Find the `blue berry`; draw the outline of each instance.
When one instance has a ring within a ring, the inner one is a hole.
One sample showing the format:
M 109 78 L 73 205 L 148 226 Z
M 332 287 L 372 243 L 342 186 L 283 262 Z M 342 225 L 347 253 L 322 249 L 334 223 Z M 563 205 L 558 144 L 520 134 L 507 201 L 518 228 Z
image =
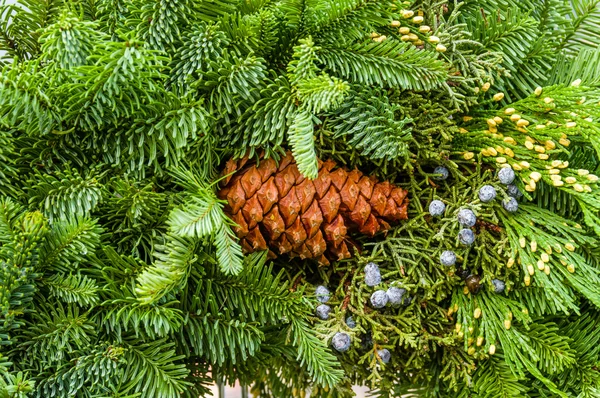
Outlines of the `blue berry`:
M 517 199 L 518 199 L 523 196 L 523 194 L 516 185 L 512 184 L 511 184 L 507 186 L 507 191 L 508 195 Z
M 408 306 L 412 302 L 413 298 L 414 297 L 406 296 L 403 301 L 403 306 Z
M 396 306 L 402 304 L 403 295 L 406 293 L 406 289 L 395 287 L 390 287 L 387 291 L 386 293 L 388 297 L 388 303 L 393 306 Z
M 388 302 L 388 297 L 386 291 L 382 290 L 377 290 L 372 294 L 370 299 L 371 303 L 374 308 L 379 309 L 385 307 Z
M 353 316 L 350 316 L 346 318 L 346 324 L 350 329 L 354 329 L 356 327 L 356 323 L 352 317 Z
M 318 301 L 322 303 L 326 303 L 330 298 L 330 292 L 325 286 L 321 285 L 316 288 L 315 293 Z
M 498 177 L 500 182 L 506 185 L 510 184 L 514 181 L 515 177 L 515 174 L 512 168 L 508 167 L 505 167 L 500 169 L 498 173 Z
M 447 251 L 442 252 L 440 256 L 440 261 L 442 265 L 447 266 L 451 266 L 455 265 L 456 261 L 456 254 L 452 251 L 447 250 Z
M 469 209 L 461 209 L 458 214 L 457 218 L 459 223 L 462 225 L 466 227 L 473 227 L 475 224 L 477 219 L 473 211 Z
M 382 362 L 385 364 L 389 363 L 389 362 L 391 358 L 391 354 L 389 350 L 387 349 L 382 349 L 377 351 L 377 353 Z
M 494 288 L 494 292 L 497 293 L 502 293 L 505 289 L 505 282 L 498 279 L 493 279 L 492 282 Z
M 516 199 L 512 197 L 505 199 L 502 203 L 504 208 L 509 212 L 516 212 L 518 209 L 518 203 Z
M 435 180 L 441 180 L 439 181 L 445 180 L 448 178 L 449 174 L 449 172 L 447 168 L 443 166 L 439 166 L 434 169 L 434 174 L 437 174 L 437 176 L 433 177 Z
M 372 287 L 377 285 L 381 283 L 381 274 L 378 265 L 370 261 L 365 267 L 364 271 L 365 273 L 365 284 Z
M 458 235 L 460 243 L 468 246 L 474 243 L 475 239 L 475 235 L 473 231 L 470 229 L 461 229 Z
M 496 197 L 496 191 L 494 187 L 490 185 L 485 185 L 480 188 L 480 189 L 478 193 L 479 198 L 482 202 L 487 203 L 495 199 Z
M 342 332 L 338 332 L 333 336 L 332 340 L 332 344 L 333 348 L 339 352 L 345 352 L 349 349 L 351 344 L 351 340 L 350 336 L 346 333 Z
M 323 320 L 327 320 L 329 317 L 331 311 L 331 307 L 325 304 L 320 304 L 316 309 L 316 313 L 317 317 Z
M 429 213 L 433 216 L 440 216 L 444 214 L 446 206 L 442 201 L 438 200 L 433 200 L 429 205 Z

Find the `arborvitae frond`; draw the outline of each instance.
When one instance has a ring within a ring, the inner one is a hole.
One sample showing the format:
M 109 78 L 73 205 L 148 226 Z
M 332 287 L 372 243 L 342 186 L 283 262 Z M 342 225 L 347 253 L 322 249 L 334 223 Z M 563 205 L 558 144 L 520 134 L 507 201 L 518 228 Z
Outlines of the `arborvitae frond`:
M 84 262 L 88 259 L 88 255 L 92 255 L 100 242 L 100 236 L 103 231 L 98 225 L 96 220 L 82 217 L 73 217 L 71 218 L 63 218 L 53 224 L 50 232 L 46 235 L 44 244 L 40 252 L 39 265 L 41 269 L 47 269 L 58 270 L 62 272 L 68 272 L 76 268 L 80 263 Z
M 19 217 L 23 214 L 24 208 L 20 204 L 15 202 L 9 198 L 5 197 L 0 200 L 0 243 L 5 244 L 10 243 L 18 232 L 17 229 L 17 224 Z
M 389 39 L 380 43 L 368 42 L 355 44 L 346 48 L 326 45 L 322 45 L 318 55 L 319 59 L 326 67 L 333 74 L 348 80 L 353 83 L 368 85 L 378 85 L 384 87 L 391 87 L 395 86 L 406 89 L 425 90 L 439 86 L 444 80 L 446 76 L 446 68 L 442 62 L 437 59 L 437 53 L 426 50 L 418 50 L 413 46 L 404 42 Z
M 211 363 L 222 364 L 225 360 L 230 361 L 234 364 L 238 361 L 244 361 L 258 350 L 264 337 L 262 331 L 254 324 L 232 319 L 228 315 L 223 316 L 199 315 L 190 314 L 182 329 L 188 341 L 184 344 L 196 355 L 208 358 Z M 229 354 L 224 357 L 224 353 Z
M 210 62 L 217 60 L 224 56 L 224 51 L 229 43 L 223 31 L 218 29 L 218 25 L 212 24 L 197 24 L 192 30 L 185 34 L 182 38 L 183 45 L 179 47 L 174 55 L 170 77 L 170 83 L 175 87 L 179 86 L 183 88 L 183 92 L 188 91 L 190 82 L 195 76 L 197 79 L 197 71 L 208 71 L 212 67 L 216 65 Z
M 161 306 L 140 304 L 135 298 L 116 298 L 103 302 L 99 308 L 94 309 L 97 315 L 97 319 L 107 332 L 113 333 L 121 339 L 132 331 L 136 337 L 155 339 L 169 336 L 180 328 L 184 321 L 181 311 L 174 307 L 174 303 L 161 303 Z
M 64 106 L 67 110 L 66 117 L 73 121 L 75 126 L 88 131 L 96 131 L 108 126 L 116 126 L 120 124 L 120 120 L 130 118 L 136 115 L 140 110 L 144 101 L 151 102 L 151 93 L 160 95 L 160 86 L 159 82 L 162 76 L 161 72 L 167 59 L 156 52 L 144 48 L 143 43 L 130 37 L 125 37 L 123 42 L 110 41 L 100 42 L 88 60 L 89 64 L 80 67 L 73 70 L 73 83 L 64 86 L 65 93 L 60 93 L 67 97 Z
M 123 350 L 119 347 L 107 346 L 109 347 L 99 347 L 90 352 L 74 358 L 74 360 L 66 366 L 58 367 L 55 373 L 44 379 L 39 380 L 36 386 L 37 392 L 37 397 L 68 397 L 101 393 L 109 389 L 111 384 L 118 380 L 121 376 L 123 372 Z
M 249 56 L 245 58 L 237 58 L 227 57 L 212 61 L 210 66 L 207 71 L 203 71 L 200 80 L 194 86 L 207 94 L 209 101 L 209 108 L 212 114 L 225 116 L 227 114 L 234 114 L 237 118 L 241 113 L 239 103 L 245 100 L 252 101 L 259 99 L 258 92 L 263 85 L 266 74 L 266 70 L 263 59 L 253 56 Z
M 503 355 L 499 354 L 493 356 L 482 362 L 473 376 L 473 384 L 477 386 L 477 397 L 485 398 L 487 397 L 510 398 L 519 396 L 523 396 L 527 393 L 528 389 L 511 371 L 504 361 Z
M 58 170 L 52 174 L 44 174 L 37 172 L 31 176 L 29 181 L 30 185 L 27 189 L 30 204 L 41 208 L 50 221 L 78 216 L 87 216 L 93 211 L 102 199 L 101 183 L 97 180 L 103 176 L 93 169 L 83 175 L 76 169 L 67 167 L 63 170 Z
M 59 125 L 61 117 L 55 105 L 46 93 L 40 89 L 40 82 L 44 80 L 42 76 L 37 69 L 37 62 L 33 61 L 26 64 L 12 63 L 4 67 L 2 73 L 7 78 L 0 81 L 0 122 L 6 126 L 12 126 L 31 135 L 47 134 Z
M 195 250 L 198 244 L 193 240 L 168 234 L 165 238 L 166 241 L 164 245 L 157 246 L 155 253 L 156 259 L 153 264 L 145 269 L 137 278 L 138 284 L 136 288 L 136 294 L 140 301 L 146 304 L 151 304 L 156 302 L 161 298 L 172 291 L 181 288 L 186 282 L 190 272 L 190 268 L 198 259 Z
M 385 1 L 361 0 L 345 0 L 343 1 L 334 3 L 330 1 L 318 2 L 313 12 L 314 16 L 314 21 L 310 21 L 310 29 L 313 35 L 318 36 L 320 41 L 325 41 L 332 44 L 342 42 L 350 43 L 364 38 L 366 32 L 370 32 L 374 31 L 379 27 L 386 25 L 390 21 L 383 16 L 386 8 L 393 7 L 391 3 Z
M 351 93 L 349 97 L 331 116 L 328 120 L 329 126 L 335 133 L 335 137 L 347 136 L 349 145 L 361 151 L 362 155 L 377 159 L 384 159 L 391 160 L 406 156 L 408 152 L 407 142 L 412 139 L 411 128 L 406 125 L 413 120 L 406 118 L 397 118 L 396 113 L 401 107 L 395 104 L 391 104 L 387 98 L 380 96 L 380 92 L 376 90 L 370 91 L 365 90 L 357 93 Z
M 569 53 L 574 54 L 578 51 L 584 48 L 596 48 L 600 47 L 600 1 L 596 0 L 570 0 L 571 10 L 569 17 L 572 28 L 562 43 L 562 47 Z
M 239 156 L 246 154 L 246 150 L 250 149 L 250 156 L 254 155 L 253 151 L 258 147 L 279 149 L 296 113 L 295 99 L 289 82 L 283 77 L 278 77 L 261 90 L 261 97 L 253 106 L 248 108 L 229 132 L 234 143 L 242 147 Z
M 190 7 L 191 3 L 186 0 L 162 1 L 140 0 L 139 21 L 137 28 L 139 37 L 146 42 L 148 47 L 155 50 L 172 51 L 176 42 L 180 40 L 181 35 L 180 31 L 186 27 L 190 19 L 194 19 L 194 14 Z
M 59 364 L 65 359 L 69 359 L 74 352 L 81 352 L 88 348 L 98 332 L 88 313 L 81 310 L 74 304 L 64 304 L 54 301 L 49 303 L 44 307 L 38 307 L 38 311 L 33 313 L 27 329 L 23 332 L 23 339 L 19 342 L 18 349 L 24 351 L 24 359 L 20 366 L 29 366 L 41 370 L 44 364 L 54 365 Z
M 288 132 L 288 139 L 292 149 L 292 153 L 298 165 L 299 172 L 310 179 L 316 179 L 318 172 L 318 163 L 314 146 L 313 114 L 307 110 L 303 110 L 296 113 L 292 123 Z
M 565 337 L 556 325 L 550 322 L 543 323 L 538 321 L 531 324 L 525 334 L 529 339 L 529 343 L 535 352 L 537 357 L 537 365 L 540 370 L 546 374 L 558 374 L 571 367 L 577 362 L 578 358 L 576 350 L 570 347 L 572 343 L 570 339 Z
M 54 274 L 42 282 L 48 287 L 51 294 L 66 303 L 76 303 L 83 307 L 89 306 L 98 303 L 99 298 L 97 293 L 99 289 L 95 280 L 84 275 L 78 274 Z
M 59 69 L 68 70 L 86 64 L 87 58 L 93 51 L 94 41 L 103 37 L 97 29 L 98 24 L 93 22 L 79 20 L 76 16 L 69 12 L 63 12 L 58 21 L 54 24 L 48 27 L 40 37 L 41 49 L 41 59 L 47 62 L 52 62 L 54 67 Z
M 120 382 L 120 393 L 139 393 L 140 398 L 178 398 L 188 385 L 186 378 L 189 372 L 184 364 L 179 362 L 184 356 L 175 354 L 174 343 L 162 339 L 140 344 L 134 340 L 121 345 L 124 350 L 123 359 L 126 361 Z

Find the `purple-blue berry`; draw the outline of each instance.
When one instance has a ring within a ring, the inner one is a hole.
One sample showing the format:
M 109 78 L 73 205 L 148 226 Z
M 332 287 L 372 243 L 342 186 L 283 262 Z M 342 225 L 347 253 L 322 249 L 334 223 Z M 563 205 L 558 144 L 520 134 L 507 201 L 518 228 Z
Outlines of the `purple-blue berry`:
M 377 353 L 382 362 L 385 364 L 389 363 L 389 362 L 391 358 L 391 354 L 389 350 L 387 349 L 382 349 L 377 351 Z
M 497 293 L 502 293 L 505 289 L 505 282 L 498 279 L 493 279 L 492 282 L 492 284 L 494 288 L 494 292 Z
M 456 261 L 456 254 L 452 251 L 448 250 L 441 253 L 440 258 L 440 263 L 445 266 L 451 266 L 455 265 Z
M 518 203 L 516 199 L 512 197 L 504 199 L 502 203 L 502 204 L 504 208 L 505 209 L 509 212 L 516 212 L 518 209 Z
M 459 223 L 464 226 L 467 227 L 473 227 L 476 223 L 477 218 L 476 217 L 473 211 L 469 209 L 461 209 L 458 213 L 457 218 Z
M 458 235 L 460 243 L 468 246 L 473 244 L 475 240 L 475 236 L 474 232 L 470 229 L 465 229 L 460 230 Z
M 330 293 L 326 286 L 321 285 L 316 288 L 315 293 L 317 300 L 321 302 L 322 303 L 326 303 L 330 298 Z
M 393 306 L 401 305 L 403 297 L 406 292 L 406 289 L 395 287 L 390 287 L 387 291 L 386 293 L 388 297 L 388 303 Z
M 378 265 L 370 261 L 365 267 L 364 271 L 365 273 L 365 284 L 372 287 L 377 285 L 381 283 L 381 273 Z
M 507 191 L 508 195 L 517 199 L 518 199 L 523 196 L 523 194 L 516 185 L 512 184 L 511 184 L 507 186 Z
M 353 316 L 348 316 L 345 321 L 347 326 L 351 329 L 354 329 L 356 327 L 356 323 L 352 317 Z
M 498 177 L 500 182 L 506 185 L 510 184 L 514 181 L 515 177 L 515 173 L 513 169 L 509 167 L 503 167 L 505 168 L 501 168 L 498 172 Z
M 333 336 L 332 341 L 332 347 L 339 352 L 345 352 L 350 348 L 351 342 L 351 337 L 346 333 L 342 332 L 338 332 Z
M 376 290 L 371 296 L 370 300 L 373 307 L 374 308 L 379 309 L 385 307 L 388 302 L 388 297 L 386 291 L 382 290 Z
M 446 205 L 440 200 L 433 200 L 429 205 L 429 213 L 433 216 L 440 216 L 444 214 L 446 207 Z
M 487 203 L 495 199 L 496 197 L 496 191 L 494 187 L 490 185 L 485 185 L 480 188 L 480 189 L 478 193 L 479 198 L 482 202 Z
M 439 181 L 446 180 L 449 176 L 449 172 L 447 168 L 443 166 L 439 166 L 434 169 L 434 174 L 438 174 L 434 177 L 432 177 L 436 180 L 441 180 Z
M 320 304 L 316 309 L 316 313 L 317 317 L 323 320 L 327 320 L 329 317 L 331 311 L 331 307 L 325 304 Z

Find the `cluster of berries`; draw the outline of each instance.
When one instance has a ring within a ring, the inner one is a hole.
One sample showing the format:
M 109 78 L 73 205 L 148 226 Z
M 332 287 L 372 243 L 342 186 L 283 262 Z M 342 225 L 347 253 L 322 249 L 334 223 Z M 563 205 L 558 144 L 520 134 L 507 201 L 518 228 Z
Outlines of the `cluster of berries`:
M 411 297 L 403 297 L 406 293 L 406 289 L 395 287 L 392 286 L 386 290 L 377 290 L 370 296 L 370 302 L 373 308 L 379 309 L 383 308 L 387 305 L 394 306 L 398 306 L 402 304 L 407 305 L 411 302 Z M 365 267 L 365 284 L 370 287 L 374 287 L 378 285 L 382 282 L 381 273 L 378 265 L 370 261 Z
M 331 294 L 328 288 L 322 285 L 321 285 L 316 288 L 315 293 L 317 299 L 321 304 L 316 309 L 316 313 L 317 317 L 323 320 L 328 320 L 331 311 L 331 307 L 326 304 L 330 299 Z M 349 334 L 342 332 L 338 332 L 333 336 L 331 344 L 332 344 L 333 348 L 339 352 L 345 352 L 350 348 L 351 342 L 351 337 Z M 351 316 L 346 319 L 347 326 L 351 328 L 357 327 Z
M 515 174 L 511 167 L 506 167 L 499 170 L 498 175 L 498 179 L 502 184 L 507 185 L 507 192 L 509 197 L 502 202 L 504 209 L 510 212 L 516 212 L 518 208 L 517 198 L 523 195 L 515 184 L 514 186 Z M 472 245 L 475 241 L 476 236 L 472 229 L 477 222 L 477 218 L 473 211 L 469 209 L 463 208 L 457 213 L 457 220 L 462 228 L 458 234 L 458 239 L 460 243 L 466 246 Z M 497 195 L 496 189 L 491 185 L 483 185 L 478 192 L 478 196 L 481 202 L 488 203 L 494 200 Z M 433 200 L 429 205 L 429 212 L 432 216 L 437 217 L 444 215 L 447 206 L 440 200 Z M 448 267 L 455 266 L 457 258 L 455 251 L 447 250 L 442 252 L 439 259 L 441 264 Z M 480 277 L 469 273 L 465 280 L 470 291 L 476 293 L 480 288 Z M 440 180 L 448 179 L 449 173 L 444 166 L 439 166 L 434 171 L 435 179 Z M 505 283 L 495 278 L 492 282 L 495 293 L 501 293 L 505 287 Z M 471 284 L 469 284 L 469 278 L 471 278 Z

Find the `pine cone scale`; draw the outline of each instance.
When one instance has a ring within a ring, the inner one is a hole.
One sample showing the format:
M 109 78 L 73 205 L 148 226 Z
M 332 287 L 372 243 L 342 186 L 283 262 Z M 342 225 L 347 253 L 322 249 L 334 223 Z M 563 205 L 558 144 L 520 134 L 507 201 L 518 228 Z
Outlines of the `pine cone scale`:
M 308 180 L 300 174 L 292 156 L 288 153 L 280 162 L 278 167 L 273 159 L 261 160 L 259 165 L 245 157 L 236 163 L 228 162 L 223 173 L 236 173 L 222 180 L 223 186 L 219 193 L 219 197 L 228 201 L 225 210 L 236 224 L 234 231 L 242 241 L 242 248 L 246 252 L 271 249 L 270 256 L 288 253 L 292 256 L 317 259 L 321 264 L 328 264 L 330 259 L 342 259 L 351 257 L 350 247 L 356 247 L 348 235 L 352 230 L 371 236 L 390 228 L 389 222 L 395 222 L 407 218 L 408 199 L 406 191 L 386 181 L 381 182 L 356 170 L 349 171 L 338 166 L 332 161 L 319 162 L 319 173 L 315 181 Z

